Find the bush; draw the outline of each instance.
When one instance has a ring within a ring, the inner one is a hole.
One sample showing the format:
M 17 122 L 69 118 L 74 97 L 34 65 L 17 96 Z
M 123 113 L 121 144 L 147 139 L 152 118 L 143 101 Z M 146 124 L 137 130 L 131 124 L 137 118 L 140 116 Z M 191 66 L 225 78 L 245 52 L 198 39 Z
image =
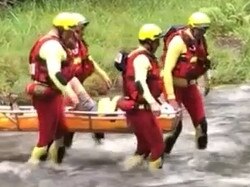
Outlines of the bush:
M 211 29 L 208 33 L 209 46 L 211 56 L 214 62 L 215 74 L 213 80 L 215 84 L 228 83 L 237 83 L 250 78 L 249 63 L 249 41 L 250 33 L 249 29 L 250 11 L 250 2 L 243 0 L 232 0 L 229 4 L 227 0 L 216 1 L 218 0 L 202 0 L 198 1 L 194 0 L 190 0 L 189 3 L 185 3 L 181 0 L 171 0 L 167 1 L 157 0 L 129 0 L 125 1 L 121 0 L 108 0 L 104 1 L 94 0 L 76 0 L 72 1 L 56 0 L 46 0 L 37 1 L 27 0 L 17 6 L 7 8 L 0 12 L 1 20 L 0 19 L 1 28 L 0 49 L 1 53 L 0 66 L 3 73 L 0 76 L 0 91 L 6 91 L 23 92 L 24 85 L 29 80 L 28 69 L 28 53 L 33 43 L 38 36 L 47 32 L 51 26 L 51 21 L 54 15 L 61 11 L 75 11 L 83 13 L 91 22 L 86 30 L 86 37 L 87 41 L 90 45 L 90 52 L 96 61 L 109 73 L 113 80 L 117 79 L 118 72 L 114 70 L 112 62 L 114 57 L 119 49 L 124 47 L 129 48 L 137 46 L 137 34 L 140 26 L 145 23 L 153 22 L 164 28 L 172 24 L 185 24 L 189 15 L 193 12 L 199 9 L 208 13 L 213 20 Z M 162 53 L 160 48 L 157 54 Z M 91 84 L 87 83 L 88 87 L 91 88 Z M 234 42 L 233 48 L 231 40 Z M 212 6 L 217 4 L 217 7 Z

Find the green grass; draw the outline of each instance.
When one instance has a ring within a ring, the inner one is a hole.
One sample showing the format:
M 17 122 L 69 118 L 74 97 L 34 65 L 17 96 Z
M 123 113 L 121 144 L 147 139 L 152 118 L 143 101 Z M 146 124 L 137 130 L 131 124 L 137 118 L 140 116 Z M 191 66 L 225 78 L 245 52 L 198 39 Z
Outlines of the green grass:
M 189 15 L 193 12 L 201 9 L 207 11 L 213 20 L 212 30 L 208 33 L 210 53 L 213 60 L 215 71 L 213 81 L 215 84 L 234 83 L 242 82 L 250 79 L 250 72 L 249 43 L 250 33 L 249 29 L 250 13 L 250 3 L 247 4 L 248 0 L 198 0 L 171 0 L 167 1 L 157 0 L 126 0 L 107 0 L 103 1 L 97 0 L 68 1 L 50 0 L 42 1 L 38 2 L 26 0 L 25 2 L 13 8 L 8 9 L 0 13 L 1 18 L 0 23 L 1 27 L 0 32 L 0 49 L 1 53 L 0 64 L 1 71 L 0 78 L 0 92 L 22 92 L 25 84 L 29 81 L 28 70 L 28 56 L 30 48 L 37 37 L 47 32 L 51 26 L 51 21 L 54 15 L 61 11 L 73 11 L 80 12 L 91 21 L 86 31 L 86 39 L 90 46 L 90 51 L 92 55 L 110 75 L 114 80 L 118 73 L 113 67 L 113 59 L 119 49 L 123 47 L 133 47 L 137 45 L 137 34 L 140 27 L 143 23 L 153 22 L 164 28 L 172 24 L 185 24 Z M 225 39 L 237 38 L 237 42 L 236 46 L 218 45 L 218 38 L 219 36 Z M 157 54 L 160 54 L 162 48 L 161 46 Z

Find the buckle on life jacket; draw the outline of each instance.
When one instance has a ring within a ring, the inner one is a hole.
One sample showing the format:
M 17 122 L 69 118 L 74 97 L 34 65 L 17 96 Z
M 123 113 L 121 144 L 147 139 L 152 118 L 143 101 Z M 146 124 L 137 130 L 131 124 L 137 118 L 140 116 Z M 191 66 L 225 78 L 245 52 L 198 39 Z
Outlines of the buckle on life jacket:
M 136 109 L 145 110 L 150 110 L 150 105 L 146 104 L 139 104 L 136 108 Z
M 197 80 L 193 79 L 194 80 L 188 80 L 184 78 L 174 77 L 173 78 L 173 82 L 174 86 L 181 87 L 188 87 L 189 85 L 193 85 L 197 83 Z

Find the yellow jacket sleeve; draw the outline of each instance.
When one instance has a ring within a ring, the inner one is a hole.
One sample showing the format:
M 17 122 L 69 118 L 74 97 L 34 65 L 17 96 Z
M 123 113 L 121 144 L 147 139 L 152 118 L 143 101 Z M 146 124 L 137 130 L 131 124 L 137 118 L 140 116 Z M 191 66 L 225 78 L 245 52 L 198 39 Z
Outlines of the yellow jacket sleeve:
M 186 52 L 186 48 L 185 44 L 180 36 L 175 36 L 170 42 L 168 48 L 164 65 L 163 74 L 164 85 L 167 95 L 168 98 L 166 99 L 175 99 L 175 96 L 173 86 L 173 80 L 172 71 L 176 65 L 178 59 L 180 55 L 184 52 Z
M 147 76 L 148 71 L 151 69 L 151 65 L 149 60 L 144 54 L 140 54 L 142 55 L 139 55 L 135 58 L 133 63 L 135 74 L 135 81 L 140 81 L 143 91 L 143 96 L 148 103 L 151 104 L 156 102 L 151 93 L 146 82 Z
M 67 86 L 62 85 L 58 79 L 56 77 L 56 73 L 57 73 L 61 71 L 61 65 L 62 61 L 66 59 L 67 55 L 65 51 L 59 42 L 55 40 L 48 40 L 50 41 L 46 41 L 41 47 L 39 53 L 40 57 L 46 61 L 48 72 L 50 78 L 56 86 L 59 89 L 63 92 L 65 91 L 66 87 Z

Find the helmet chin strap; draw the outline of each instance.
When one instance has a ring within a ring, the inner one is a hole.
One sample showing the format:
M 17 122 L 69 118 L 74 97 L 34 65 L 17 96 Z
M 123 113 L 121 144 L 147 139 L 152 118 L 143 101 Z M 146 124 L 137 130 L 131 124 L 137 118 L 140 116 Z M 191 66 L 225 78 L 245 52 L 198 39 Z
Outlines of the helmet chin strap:
M 58 37 L 61 41 L 62 39 L 62 35 L 64 31 L 65 30 L 61 28 L 57 28 L 57 31 Z
M 59 33 L 58 31 L 58 36 L 62 43 L 63 43 L 64 47 L 71 49 L 73 49 L 76 47 L 74 46 L 73 46 L 72 42 L 70 43 L 67 42 L 70 40 L 72 41 L 73 40 L 76 42 L 78 40 L 76 35 L 74 34 L 76 33 L 72 33 L 73 35 L 69 38 L 63 38 L 62 36 L 64 32 L 68 32 L 68 30 L 64 30 L 58 29 Z M 75 31 L 70 31 L 73 32 Z M 75 38 L 70 38 L 73 37 Z
M 200 40 L 202 36 L 198 37 L 197 36 L 194 32 L 194 28 L 189 29 L 191 30 L 191 33 L 194 38 L 196 41 Z
M 149 40 L 144 44 L 146 44 L 145 47 L 148 51 L 153 53 L 153 49 L 152 45 L 153 41 Z
M 195 37 L 194 34 L 194 28 L 192 27 L 191 26 L 190 31 L 193 37 Z

